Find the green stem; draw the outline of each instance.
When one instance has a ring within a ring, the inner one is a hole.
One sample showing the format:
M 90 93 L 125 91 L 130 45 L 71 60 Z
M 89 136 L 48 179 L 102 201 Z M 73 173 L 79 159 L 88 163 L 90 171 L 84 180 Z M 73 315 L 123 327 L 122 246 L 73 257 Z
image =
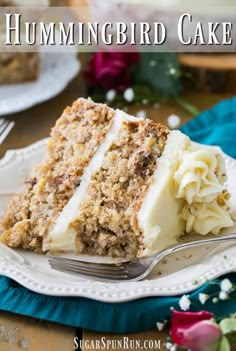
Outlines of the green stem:
M 175 100 L 177 104 L 191 115 L 194 116 L 198 115 L 200 112 L 195 106 L 188 102 L 184 99 L 179 97 L 178 96 Z
M 232 333 L 226 335 L 229 340 L 231 345 L 235 345 L 236 343 L 236 332 L 232 332 Z

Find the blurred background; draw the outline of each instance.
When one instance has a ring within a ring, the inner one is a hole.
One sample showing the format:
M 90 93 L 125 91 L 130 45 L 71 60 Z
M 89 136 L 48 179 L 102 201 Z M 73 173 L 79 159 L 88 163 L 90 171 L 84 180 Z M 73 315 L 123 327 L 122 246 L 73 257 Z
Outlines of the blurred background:
M 130 113 L 144 118 L 148 117 L 165 124 L 174 129 L 179 127 L 205 109 L 224 99 L 234 96 L 236 91 L 236 53 L 199 52 L 195 53 L 152 52 L 117 52 L 111 46 L 108 51 L 87 53 L 83 52 L 21 53 L 0 53 L 0 158 L 10 148 L 17 148 L 26 146 L 48 135 L 51 127 L 67 105 L 71 105 L 74 100 L 81 96 L 93 98 L 96 102 L 104 102 L 112 106 L 121 108 Z M 72 16 L 75 20 L 86 21 L 90 20 L 96 4 L 96 0 L 33 0 L 29 1 L 33 4 L 39 3 L 45 6 L 70 6 Z M 115 11 L 122 5 L 137 3 L 142 4 L 143 0 L 115 0 L 107 2 L 107 6 Z M 0 6 L 20 4 L 25 0 L 0 0 Z M 176 0 L 168 0 L 165 4 L 171 7 L 175 4 L 185 7 L 186 1 Z M 87 11 L 87 16 L 82 16 L 77 6 L 83 6 Z M 226 0 L 224 6 L 233 4 L 231 0 Z M 223 1 L 213 2 L 220 5 Z M 147 3 L 157 3 L 151 0 Z M 97 6 L 102 3 L 97 0 Z

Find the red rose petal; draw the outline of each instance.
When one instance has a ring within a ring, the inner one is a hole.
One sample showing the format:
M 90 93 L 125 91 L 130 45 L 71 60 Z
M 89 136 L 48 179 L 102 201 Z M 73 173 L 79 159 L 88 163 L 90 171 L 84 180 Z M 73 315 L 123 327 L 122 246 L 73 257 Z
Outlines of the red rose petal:
M 129 66 L 137 63 L 140 57 L 139 53 L 104 51 L 106 52 L 98 52 L 93 55 L 89 63 L 88 69 L 84 73 L 84 78 L 90 85 L 99 86 L 105 89 L 115 89 L 119 91 L 123 91 L 125 89 L 130 86 L 130 75 Z
M 179 333 L 179 329 L 187 329 L 189 328 L 196 323 L 203 320 L 208 320 L 212 318 L 213 318 L 213 314 L 207 311 L 193 312 L 184 312 L 173 310 L 171 320 L 171 335 L 172 341 L 179 345 L 183 345 L 183 339 L 181 333 Z

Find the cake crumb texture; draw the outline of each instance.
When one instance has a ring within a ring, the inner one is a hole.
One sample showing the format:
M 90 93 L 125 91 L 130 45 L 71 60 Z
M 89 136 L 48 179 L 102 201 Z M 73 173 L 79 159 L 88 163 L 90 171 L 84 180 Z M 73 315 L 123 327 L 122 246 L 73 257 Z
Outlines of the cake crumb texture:
M 161 155 L 165 145 L 169 131 L 167 128 L 159 124 L 154 124 L 150 120 L 144 121 L 137 120 L 137 122 L 123 122 L 117 138 L 113 142 L 105 155 L 101 168 L 96 173 L 92 175 L 91 181 L 87 191 L 89 199 L 83 202 L 80 207 L 80 215 L 72 225 L 76 230 L 78 234 L 78 250 L 82 249 L 82 253 L 118 257 L 135 258 L 142 245 L 142 234 L 139 228 L 137 220 L 137 214 L 147 190 L 152 182 L 153 178 L 153 174 L 158 164 L 158 159 Z
M 114 110 L 102 104 L 96 104 L 91 100 L 80 99 L 74 102 L 72 106 L 65 109 L 62 115 L 57 121 L 55 126 L 52 130 L 48 144 L 45 158 L 42 163 L 34 167 L 30 176 L 25 182 L 24 186 L 20 193 L 13 198 L 9 206 L 6 214 L 1 223 L 5 230 L 0 238 L 1 241 L 11 247 L 21 247 L 38 251 L 41 251 L 43 236 L 47 234 L 49 228 L 55 221 L 58 216 L 73 194 L 76 187 L 79 186 L 81 177 L 85 168 L 100 144 L 103 140 L 106 133 L 110 127 L 114 114 Z

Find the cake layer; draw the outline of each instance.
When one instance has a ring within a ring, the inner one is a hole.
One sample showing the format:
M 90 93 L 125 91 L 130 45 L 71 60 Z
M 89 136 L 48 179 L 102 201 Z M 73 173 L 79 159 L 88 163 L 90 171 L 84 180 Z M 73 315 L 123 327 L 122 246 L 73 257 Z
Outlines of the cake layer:
M 1 241 L 12 247 L 21 246 L 25 248 L 37 249 L 41 249 L 42 243 L 42 237 L 47 234 L 49 226 L 53 224 L 73 194 L 76 188 L 80 183 L 81 177 L 85 168 L 93 156 L 109 129 L 114 115 L 114 111 L 106 106 L 101 104 L 95 104 L 91 100 L 79 99 L 71 107 L 67 107 L 53 129 L 48 144 L 46 156 L 43 162 L 34 168 L 29 179 L 27 179 L 23 190 L 12 200 L 2 224 L 5 230 L 1 237 Z

